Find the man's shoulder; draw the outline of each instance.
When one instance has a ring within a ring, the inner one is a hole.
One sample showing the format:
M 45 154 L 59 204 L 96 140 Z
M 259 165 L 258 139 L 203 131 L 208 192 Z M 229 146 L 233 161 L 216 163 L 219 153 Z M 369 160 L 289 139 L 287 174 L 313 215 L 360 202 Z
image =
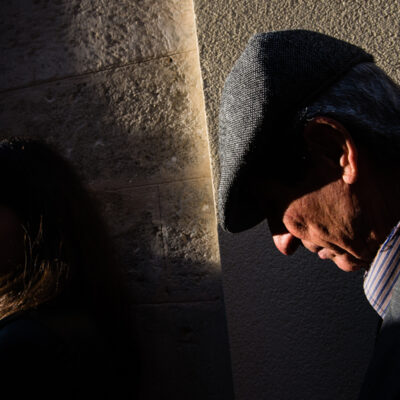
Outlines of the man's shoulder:
M 400 381 L 398 378 L 400 375 L 400 278 L 396 283 L 392 293 L 390 304 L 382 324 L 371 361 L 366 375 L 364 381 L 359 400 L 397 399 L 400 395 Z

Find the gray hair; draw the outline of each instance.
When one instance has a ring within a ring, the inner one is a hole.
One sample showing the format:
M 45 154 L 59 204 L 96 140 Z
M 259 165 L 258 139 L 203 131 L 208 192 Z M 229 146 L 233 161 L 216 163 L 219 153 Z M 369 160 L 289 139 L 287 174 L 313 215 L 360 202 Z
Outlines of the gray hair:
M 303 110 L 303 117 L 310 119 L 318 115 L 331 116 L 343 124 L 349 131 L 357 144 L 362 145 L 379 159 L 388 159 L 395 160 L 399 158 L 400 144 L 400 87 L 393 81 L 377 66 L 373 63 L 363 63 L 355 66 L 339 81 L 327 90 L 310 105 Z

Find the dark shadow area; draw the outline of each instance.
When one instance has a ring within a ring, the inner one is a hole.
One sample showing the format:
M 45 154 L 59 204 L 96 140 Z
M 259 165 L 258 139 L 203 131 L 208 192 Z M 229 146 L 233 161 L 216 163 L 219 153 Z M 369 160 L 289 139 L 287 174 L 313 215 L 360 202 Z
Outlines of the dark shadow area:
M 400 324 L 396 323 L 383 325 L 374 350 L 371 361 L 361 393 L 359 398 L 366 399 L 384 398 L 391 399 L 396 399 L 400 397 L 400 381 L 397 379 L 400 368 L 399 340 L 400 336 Z
M 5 22 L 0 29 L 2 47 L 1 62 L 0 120 L 3 136 L 38 137 L 51 145 L 71 163 L 79 178 L 99 203 L 101 214 L 105 217 L 115 257 L 123 270 L 123 283 L 130 295 L 123 307 L 128 309 L 129 327 L 123 334 L 131 337 L 123 355 L 129 364 L 115 379 L 121 379 L 121 385 L 115 385 L 111 398 L 125 398 L 126 385 L 132 393 L 132 398 L 146 399 L 216 399 L 231 400 L 233 396 L 227 331 L 216 252 L 208 247 L 202 247 L 209 232 L 191 221 L 180 224 L 180 190 L 177 184 L 157 185 L 164 181 L 171 182 L 188 166 L 200 162 L 189 157 L 197 139 L 183 133 L 190 127 L 189 116 L 177 120 L 175 111 L 185 115 L 189 103 L 182 88 L 188 79 L 178 65 L 183 56 L 165 57 L 158 64 L 150 62 L 112 68 L 112 62 L 97 70 L 96 50 L 90 49 L 90 61 L 78 42 L 93 43 L 85 35 L 108 35 L 99 22 L 103 16 L 84 11 L 88 3 L 75 1 L 50 2 L 43 0 L 1 2 L 0 11 Z M 8 336 L 22 330 L 38 344 L 36 350 L 49 346 L 47 351 L 53 359 L 58 352 L 58 332 L 63 336 L 75 335 L 76 327 L 90 330 L 85 321 L 70 314 L 69 305 L 65 311 L 58 308 L 35 311 L 4 321 Z M 115 365 L 105 366 L 104 353 L 93 347 L 90 365 L 78 365 L 74 373 L 89 378 L 84 383 L 91 390 L 101 391 L 103 383 L 109 380 Z M 28 374 L 35 367 L 21 360 L 29 355 L 28 347 L 14 347 L 16 354 L 9 353 L 10 365 L 18 364 Z M 96 302 L 96 307 L 102 312 L 99 317 L 101 335 L 104 329 L 114 335 L 113 314 Z M 86 222 L 87 212 L 81 211 L 79 235 L 85 235 L 86 229 L 99 233 L 96 227 Z M 162 218 L 162 206 L 163 198 L 175 203 L 167 218 Z M 174 88 L 162 86 L 163 74 L 157 71 L 158 66 L 166 76 L 174 76 Z M 201 214 L 204 221 L 214 212 L 211 208 Z M 94 289 L 102 291 L 96 283 L 100 276 L 96 276 L 91 283 Z M 70 25 L 82 28 L 75 37 Z M 107 393 L 92 394 L 86 398 L 101 398 Z M 43 356 L 42 366 L 48 369 L 50 362 Z M 81 17 L 86 15 L 93 26 L 87 26 Z M 97 256 L 101 259 L 105 249 L 100 245 Z M 189 253 L 196 246 L 200 247 L 192 258 Z M 183 157 L 175 157 L 178 146 L 182 151 Z M 209 203 L 200 196 L 199 207 Z M 96 346 L 88 336 L 88 348 Z M 57 331 L 57 341 L 48 331 Z M 42 377 L 37 367 L 36 381 Z M 194 194 L 205 192 L 200 186 Z M 178 145 L 172 147 L 173 140 L 179 140 Z M 188 227 L 197 233 L 188 232 Z
M 58 398 L 81 398 L 94 397 L 102 399 L 110 399 L 125 393 L 133 386 L 126 386 L 129 361 L 125 356 L 131 352 L 127 305 L 127 297 L 123 288 L 122 270 L 116 261 L 110 239 L 95 202 L 84 189 L 72 167 L 51 148 L 36 140 L 8 138 L 0 141 L 0 165 L 3 193 L 1 201 L 0 242 L 1 253 L 0 264 L 0 316 L 1 320 L 0 341 L 2 387 L 4 391 L 17 397 L 37 395 L 41 398 L 52 398 L 56 392 Z M 23 377 L 26 385 L 15 385 L 15 371 L 20 369 L 24 371 Z M 48 381 L 43 385 L 39 384 L 44 375 Z
M 223 272 L 223 284 L 232 357 L 232 367 L 237 399 L 258 398 L 260 392 L 265 399 L 285 399 L 346 400 L 357 397 L 374 347 L 378 317 L 365 298 L 362 286 L 362 272 L 346 273 L 340 270 L 332 263 L 322 261 L 304 249 L 289 257 L 282 256 L 274 246 L 267 225 L 264 221 L 253 229 L 241 234 L 232 235 L 220 230 L 221 259 Z

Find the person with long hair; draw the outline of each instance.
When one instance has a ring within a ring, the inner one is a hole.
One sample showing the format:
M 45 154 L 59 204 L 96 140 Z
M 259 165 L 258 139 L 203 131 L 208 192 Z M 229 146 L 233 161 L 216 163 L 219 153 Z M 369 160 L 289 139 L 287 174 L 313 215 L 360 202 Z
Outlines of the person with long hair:
M 85 189 L 76 173 L 68 162 L 48 145 L 35 139 L 7 138 L 0 141 L 0 391 L 10 387 L 14 395 L 37 394 L 44 398 L 114 398 L 120 387 L 119 376 L 124 366 L 121 356 L 128 341 L 121 271 L 115 259 L 108 233 L 97 206 L 89 191 Z M 16 378 L 20 384 L 12 383 Z

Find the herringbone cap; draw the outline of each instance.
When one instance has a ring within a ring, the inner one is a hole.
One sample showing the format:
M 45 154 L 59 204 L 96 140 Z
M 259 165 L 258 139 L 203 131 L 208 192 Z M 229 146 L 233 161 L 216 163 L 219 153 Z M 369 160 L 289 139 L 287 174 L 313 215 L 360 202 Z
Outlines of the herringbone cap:
M 315 32 L 303 30 L 292 30 L 256 34 L 252 37 L 227 78 L 222 93 L 219 120 L 219 149 L 220 169 L 218 199 L 218 208 L 219 222 L 224 229 L 231 232 L 239 232 L 252 227 L 265 219 L 265 210 L 258 207 L 253 191 L 248 188 L 249 177 L 264 171 L 272 176 L 276 173 L 273 169 L 287 163 L 294 153 L 287 150 L 295 141 L 294 119 L 303 108 L 328 87 L 338 80 L 356 64 L 373 61 L 373 57 L 360 48 L 338 39 Z

